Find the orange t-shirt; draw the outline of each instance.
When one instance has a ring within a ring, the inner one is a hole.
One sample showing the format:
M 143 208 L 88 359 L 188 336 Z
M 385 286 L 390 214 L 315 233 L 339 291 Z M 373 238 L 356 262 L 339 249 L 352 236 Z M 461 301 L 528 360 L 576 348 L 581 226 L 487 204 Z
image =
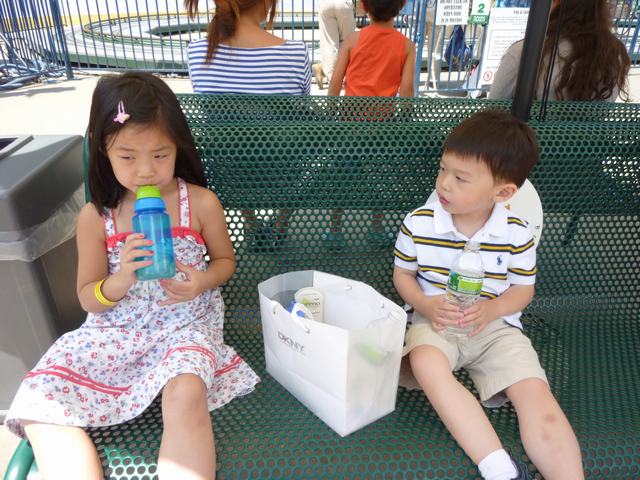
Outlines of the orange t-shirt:
M 374 24 L 361 29 L 356 45 L 351 49 L 349 61 L 346 72 L 345 91 L 346 96 L 396 96 L 400 87 L 402 72 L 407 57 L 406 48 L 406 37 L 395 29 L 380 27 Z

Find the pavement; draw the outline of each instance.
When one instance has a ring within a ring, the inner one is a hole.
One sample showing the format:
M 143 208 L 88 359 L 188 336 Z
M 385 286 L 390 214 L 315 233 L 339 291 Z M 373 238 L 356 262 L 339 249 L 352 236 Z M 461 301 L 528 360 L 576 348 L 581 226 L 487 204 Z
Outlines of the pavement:
M 80 73 L 72 80 L 60 79 L 50 83 L 35 84 L 8 91 L 0 91 L 0 136 L 12 136 L 24 134 L 44 135 L 49 134 L 84 134 L 88 121 L 92 92 L 100 75 Z M 4 476 L 5 470 L 19 439 L 7 431 L 6 427 L 0 424 L 0 477 Z M 164 79 L 175 93 L 192 93 L 192 87 L 188 78 L 174 77 L 165 77 Z M 632 68 L 629 78 L 631 102 L 640 103 L 640 68 Z M 311 95 L 326 95 L 326 89 L 320 90 L 313 82 Z
M 45 83 L 26 86 L 16 90 L 0 91 L 0 136 L 23 134 L 84 134 L 88 119 L 92 93 L 99 76 L 95 75 L 77 74 L 73 80 L 62 79 L 50 84 Z M 165 77 L 164 79 L 175 93 L 192 93 L 191 82 L 186 78 L 177 78 Z M 633 68 L 629 78 L 632 102 L 640 103 L 640 68 Z M 313 82 L 311 95 L 326 95 L 326 87 L 321 91 Z

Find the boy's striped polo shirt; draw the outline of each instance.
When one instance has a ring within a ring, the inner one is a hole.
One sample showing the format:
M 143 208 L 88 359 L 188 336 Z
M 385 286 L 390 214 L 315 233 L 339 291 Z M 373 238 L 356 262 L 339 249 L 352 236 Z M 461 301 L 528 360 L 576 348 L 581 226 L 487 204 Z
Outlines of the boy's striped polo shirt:
M 409 213 L 402 223 L 394 251 L 396 266 L 416 272 L 418 283 L 426 295 L 436 295 L 443 294 L 446 287 L 450 268 L 456 255 L 460 253 L 469 238 L 456 230 L 451 215 L 444 210 L 439 201 L 427 204 Z M 530 285 L 535 283 L 536 270 L 536 247 L 532 233 L 526 221 L 509 211 L 501 204 L 496 204 L 490 217 L 482 228 L 470 239 L 479 243 L 485 271 L 482 293 L 482 298 L 491 299 L 500 295 L 513 284 Z M 521 311 L 503 318 L 511 324 L 522 329 L 520 319 Z

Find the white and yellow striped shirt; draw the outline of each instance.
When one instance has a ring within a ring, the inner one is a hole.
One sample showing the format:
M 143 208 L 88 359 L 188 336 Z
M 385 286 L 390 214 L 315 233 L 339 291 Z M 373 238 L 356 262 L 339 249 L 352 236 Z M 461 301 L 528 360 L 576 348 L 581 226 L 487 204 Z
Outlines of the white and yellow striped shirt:
M 536 270 L 536 246 L 533 239 L 533 235 L 526 221 L 509 211 L 502 204 L 496 204 L 490 217 L 482 228 L 470 239 L 456 230 L 451 215 L 443 209 L 439 201 L 427 204 L 409 213 L 402 223 L 394 251 L 396 266 L 417 272 L 417 280 L 425 295 L 436 295 L 443 294 L 446 287 L 450 268 L 456 255 L 460 253 L 469 239 L 480 243 L 480 251 L 483 261 L 485 272 L 481 298 L 492 299 L 499 296 L 513 284 L 530 285 L 535 283 Z M 510 324 L 522 328 L 520 320 L 521 311 L 503 318 Z

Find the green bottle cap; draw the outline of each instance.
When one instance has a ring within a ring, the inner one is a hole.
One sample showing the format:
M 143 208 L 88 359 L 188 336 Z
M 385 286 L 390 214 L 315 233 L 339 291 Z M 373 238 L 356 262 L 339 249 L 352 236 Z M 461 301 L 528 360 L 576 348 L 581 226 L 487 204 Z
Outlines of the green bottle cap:
M 136 199 L 151 198 L 161 198 L 161 196 L 159 188 L 153 185 L 146 185 L 144 186 L 140 186 L 137 191 Z

